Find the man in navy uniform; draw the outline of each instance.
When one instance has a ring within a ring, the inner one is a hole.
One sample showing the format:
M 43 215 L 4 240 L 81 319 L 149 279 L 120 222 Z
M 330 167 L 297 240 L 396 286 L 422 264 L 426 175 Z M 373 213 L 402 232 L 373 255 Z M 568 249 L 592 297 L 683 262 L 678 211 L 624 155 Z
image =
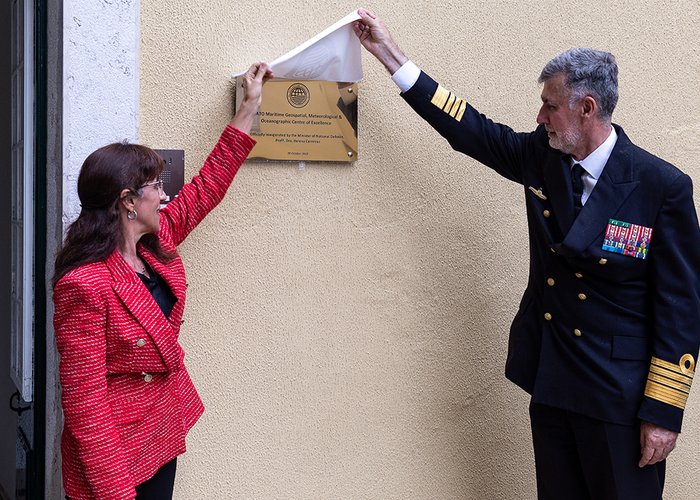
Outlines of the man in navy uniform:
M 530 412 L 539 499 L 661 499 L 666 458 L 675 445 L 694 372 L 700 338 L 700 236 L 689 177 L 670 164 L 635 146 L 611 117 L 618 98 L 616 62 L 612 54 L 589 49 L 571 49 L 550 60 L 540 74 L 542 104 L 534 133 L 519 133 L 492 121 L 419 70 L 402 52 L 383 23 L 372 13 L 360 8 L 360 18 L 353 27 L 363 46 L 387 67 L 407 103 L 455 148 L 524 187 L 529 232 L 530 272 L 528 284 L 510 330 L 506 377 L 531 394 Z

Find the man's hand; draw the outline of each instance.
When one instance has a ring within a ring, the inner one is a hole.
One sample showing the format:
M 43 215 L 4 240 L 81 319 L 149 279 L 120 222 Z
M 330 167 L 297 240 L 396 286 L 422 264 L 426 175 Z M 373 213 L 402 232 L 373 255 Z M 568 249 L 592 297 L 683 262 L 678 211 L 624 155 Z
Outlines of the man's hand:
M 675 447 L 678 433 L 647 422 L 641 422 L 640 442 L 641 446 L 641 456 L 639 464 L 640 468 L 647 465 L 651 465 L 666 459 L 667 457 Z
M 353 30 L 358 37 L 362 45 L 383 64 L 392 75 L 408 60 L 391 36 L 387 28 L 382 21 L 378 19 L 374 13 L 365 9 L 361 8 L 357 11 L 361 18 L 353 23 Z

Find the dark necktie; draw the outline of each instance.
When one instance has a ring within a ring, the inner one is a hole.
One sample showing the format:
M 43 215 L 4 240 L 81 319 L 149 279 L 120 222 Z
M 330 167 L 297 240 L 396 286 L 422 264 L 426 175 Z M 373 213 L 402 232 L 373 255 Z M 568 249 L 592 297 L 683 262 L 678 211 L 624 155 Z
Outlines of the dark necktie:
M 583 183 L 582 177 L 585 170 L 580 163 L 575 163 L 571 169 L 571 175 L 573 196 L 575 212 L 575 214 L 577 217 L 582 207 L 582 203 Z

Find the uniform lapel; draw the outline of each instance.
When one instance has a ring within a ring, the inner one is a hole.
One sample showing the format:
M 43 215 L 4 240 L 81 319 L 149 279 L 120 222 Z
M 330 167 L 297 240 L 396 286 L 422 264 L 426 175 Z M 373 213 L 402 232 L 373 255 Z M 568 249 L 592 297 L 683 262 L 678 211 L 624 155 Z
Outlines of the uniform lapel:
M 126 308 L 152 339 L 168 369 L 174 371 L 179 369 L 183 355 L 182 350 L 177 341 L 177 331 L 163 314 L 159 307 L 140 279 L 123 259 L 116 249 L 111 256 L 106 260 L 106 264 L 112 275 L 112 287 Z
M 576 254 L 581 254 L 605 229 L 610 218 L 614 218 L 619 209 L 639 183 L 635 176 L 632 144 L 621 128 L 616 126 L 618 140 L 606 165 L 593 191 L 566 235 L 562 245 Z
M 570 167 L 568 163 L 567 158 L 558 151 L 552 150 L 548 156 L 547 163 L 544 169 L 544 181 L 547 188 L 547 195 L 550 197 L 553 210 L 556 215 L 556 219 L 562 234 L 566 235 L 571 227 L 574 217 L 573 196 L 570 178 Z

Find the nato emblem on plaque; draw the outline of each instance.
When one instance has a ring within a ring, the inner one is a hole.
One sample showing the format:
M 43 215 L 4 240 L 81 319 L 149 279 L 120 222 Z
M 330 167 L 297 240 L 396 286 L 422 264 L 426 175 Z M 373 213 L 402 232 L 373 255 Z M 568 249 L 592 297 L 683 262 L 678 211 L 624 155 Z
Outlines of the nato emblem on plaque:
M 613 219 L 609 219 L 602 247 L 603 250 L 645 260 L 648 255 L 653 229 L 648 227 L 629 223 Z
M 310 95 L 309 90 L 306 86 L 300 83 L 295 83 L 288 87 L 287 94 L 287 99 L 290 105 L 296 108 L 301 108 L 305 106 L 309 103 L 310 99 Z

